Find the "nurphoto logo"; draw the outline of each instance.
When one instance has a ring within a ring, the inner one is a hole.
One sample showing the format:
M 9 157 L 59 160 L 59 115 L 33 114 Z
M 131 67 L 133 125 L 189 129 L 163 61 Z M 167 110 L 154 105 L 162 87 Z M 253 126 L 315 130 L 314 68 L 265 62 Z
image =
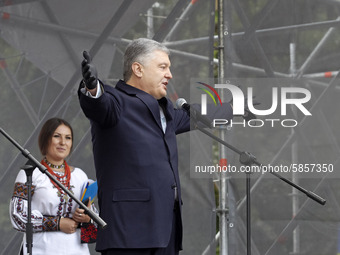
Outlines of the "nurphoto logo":
M 287 118 L 287 109 L 293 109 L 300 112 L 305 116 L 310 116 L 312 115 L 305 105 L 305 104 L 309 102 L 311 98 L 311 93 L 307 88 L 289 86 L 275 87 L 271 87 L 271 104 L 269 108 L 263 109 L 259 109 L 255 108 L 254 95 L 254 87 L 247 87 L 246 96 L 238 86 L 231 84 L 215 84 L 212 86 L 202 82 L 197 82 L 206 88 L 196 87 L 206 93 L 201 94 L 201 115 L 207 115 L 207 107 L 208 103 L 207 96 L 208 94 L 217 107 L 218 104 L 214 96 L 216 96 L 221 106 L 223 103 L 220 96 L 216 90 L 222 91 L 225 90 L 232 98 L 233 116 L 243 116 L 245 113 L 245 109 L 254 114 L 258 118 L 246 121 L 238 121 L 222 119 L 214 119 L 212 123 L 213 127 L 224 125 L 232 126 L 239 125 L 251 127 L 261 127 L 267 124 L 271 125 L 273 127 L 279 123 L 282 127 L 294 127 L 298 125 L 298 121 L 294 118 Z M 281 118 L 270 118 L 271 115 L 279 110 Z

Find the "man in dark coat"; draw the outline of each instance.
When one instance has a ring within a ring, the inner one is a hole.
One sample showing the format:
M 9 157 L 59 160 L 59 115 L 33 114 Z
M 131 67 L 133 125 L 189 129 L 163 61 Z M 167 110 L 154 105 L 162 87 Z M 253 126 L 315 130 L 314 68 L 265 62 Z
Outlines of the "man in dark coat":
M 172 77 L 170 70 L 169 50 L 161 44 L 155 41 L 143 38 L 132 41 L 127 48 L 124 57 L 124 81 L 120 79 L 115 88 L 102 84 L 97 77 L 97 72 L 88 53 L 84 51 L 84 59 L 82 63 L 83 80 L 78 93 L 81 107 L 86 116 L 90 119 L 96 175 L 98 182 L 98 199 L 100 216 L 107 224 L 107 228 L 98 230 L 96 249 L 105 255 L 112 254 L 160 254 L 173 255 L 178 254 L 182 246 L 181 193 L 178 169 L 178 161 L 176 135 L 190 130 L 190 119 L 186 111 L 174 108 L 170 100 L 166 99 L 168 82 Z M 226 104 L 225 118 L 231 118 L 232 112 L 230 105 Z

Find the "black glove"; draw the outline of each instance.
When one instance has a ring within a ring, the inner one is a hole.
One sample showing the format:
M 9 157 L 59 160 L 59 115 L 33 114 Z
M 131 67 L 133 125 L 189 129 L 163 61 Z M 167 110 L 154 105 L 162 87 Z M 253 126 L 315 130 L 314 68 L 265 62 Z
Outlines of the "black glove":
M 249 111 L 248 108 L 245 108 L 245 114 L 242 116 L 247 122 L 253 119 L 256 119 L 257 118 L 256 115 Z
M 245 97 L 244 100 L 244 115 L 242 115 L 243 119 L 245 119 L 247 122 L 253 119 L 256 119 L 257 118 L 255 114 L 249 111 L 251 110 L 248 109 L 247 102 L 247 97 Z M 253 104 L 254 106 L 256 105 L 260 105 L 260 103 L 258 101 L 254 100 L 255 98 L 255 96 L 251 97 L 253 98 Z M 233 98 L 229 103 L 229 104 L 233 105 Z M 238 87 L 240 87 L 239 85 Z
M 249 111 L 247 104 L 247 98 L 245 98 L 245 107 L 244 111 L 245 111 L 244 115 L 242 116 L 247 122 L 253 119 L 256 119 L 257 118 L 255 114 Z M 253 103 L 254 107 L 256 105 L 260 105 L 260 103 L 255 100 L 254 101 L 255 97 L 254 95 L 253 98 Z
M 83 55 L 84 59 L 81 64 L 82 70 L 83 82 L 84 80 L 85 85 L 89 90 L 93 89 L 97 87 L 97 72 L 96 67 L 92 64 L 92 60 L 91 57 L 87 51 L 83 51 Z

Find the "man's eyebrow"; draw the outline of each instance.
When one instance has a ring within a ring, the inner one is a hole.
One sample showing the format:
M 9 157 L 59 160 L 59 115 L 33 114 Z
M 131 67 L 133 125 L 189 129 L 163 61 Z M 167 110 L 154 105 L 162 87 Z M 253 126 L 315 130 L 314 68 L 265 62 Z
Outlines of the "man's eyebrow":
M 171 66 L 171 64 L 166 62 L 161 62 L 163 63 L 159 63 L 159 66 L 163 65 L 170 66 Z

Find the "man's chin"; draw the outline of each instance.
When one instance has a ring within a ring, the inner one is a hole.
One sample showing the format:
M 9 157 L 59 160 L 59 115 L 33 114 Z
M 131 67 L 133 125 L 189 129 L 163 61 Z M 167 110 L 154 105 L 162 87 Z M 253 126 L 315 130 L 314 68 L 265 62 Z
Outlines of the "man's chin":
M 167 96 L 167 92 L 166 91 L 160 94 L 158 99 L 160 99 Z

